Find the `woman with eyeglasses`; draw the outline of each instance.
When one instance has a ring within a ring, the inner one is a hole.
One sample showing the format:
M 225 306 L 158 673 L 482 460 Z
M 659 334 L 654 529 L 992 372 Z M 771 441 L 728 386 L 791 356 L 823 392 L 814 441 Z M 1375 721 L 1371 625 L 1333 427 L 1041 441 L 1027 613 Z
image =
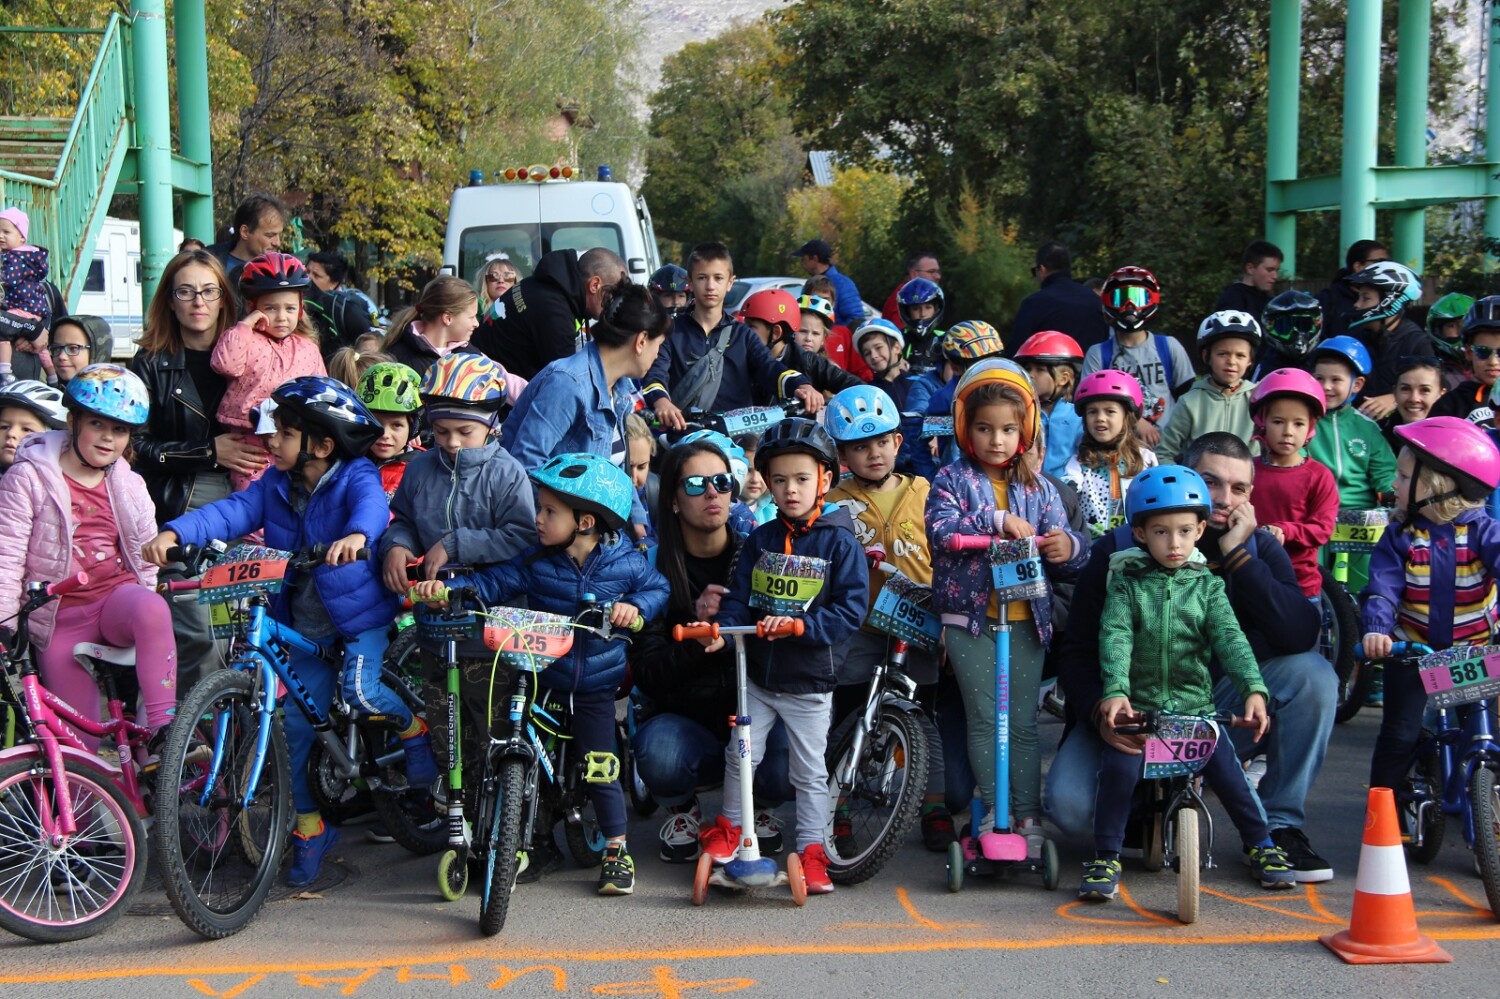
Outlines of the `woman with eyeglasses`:
M 97 316 L 74 315 L 55 320 L 50 333 L 47 349 L 60 385 L 64 385 L 80 371 L 92 363 L 111 361 L 113 349 L 113 336 L 107 321 Z

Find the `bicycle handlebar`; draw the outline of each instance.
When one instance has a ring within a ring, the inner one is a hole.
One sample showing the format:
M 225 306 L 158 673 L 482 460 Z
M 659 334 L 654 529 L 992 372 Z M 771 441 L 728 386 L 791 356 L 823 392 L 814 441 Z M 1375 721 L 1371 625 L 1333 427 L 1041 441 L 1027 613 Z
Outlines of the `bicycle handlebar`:
M 187 566 L 190 575 L 196 575 L 204 561 L 219 561 L 227 552 L 216 548 L 185 543 L 170 547 L 166 553 L 169 561 L 179 562 Z M 302 570 L 311 568 L 325 560 L 330 546 L 320 543 L 304 549 L 290 552 L 288 560 L 295 569 Z M 353 561 L 368 561 L 373 557 L 369 547 L 362 547 L 355 552 Z
M 1163 719 L 1173 717 L 1184 717 L 1173 713 L 1149 709 L 1139 713 L 1140 721 L 1131 724 L 1116 726 L 1114 730 L 1117 734 L 1134 735 L 1148 735 L 1157 732 Z M 1227 724 L 1233 727 L 1249 728 L 1254 726 L 1241 720 L 1238 716 L 1228 712 L 1216 712 L 1210 715 L 1196 715 L 1190 716 Z
M 1000 537 L 993 535 L 951 534 L 947 540 L 947 547 L 950 552 L 956 552 L 978 550 L 988 550 Z
M 805 622 L 800 619 L 791 619 L 785 626 L 772 630 L 765 629 L 763 620 L 751 626 L 723 626 L 716 623 L 701 623 L 686 625 L 677 625 L 673 627 L 673 637 L 675 641 L 705 638 L 714 639 L 727 635 L 744 635 L 753 634 L 761 638 L 792 636 L 801 636 L 805 630 Z
M 80 571 L 73 575 L 47 585 L 45 591 L 49 597 L 59 597 L 71 592 L 75 591 L 88 584 L 90 576 L 86 571 Z

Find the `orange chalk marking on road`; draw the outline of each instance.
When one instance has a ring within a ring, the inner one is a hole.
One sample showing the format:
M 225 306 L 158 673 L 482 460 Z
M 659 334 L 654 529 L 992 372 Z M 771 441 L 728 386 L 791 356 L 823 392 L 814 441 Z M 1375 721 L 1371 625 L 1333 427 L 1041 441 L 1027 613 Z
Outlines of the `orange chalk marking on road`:
M 908 922 L 898 923 L 852 923 L 836 924 L 829 927 L 830 931 L 853 929 L 922 929 L 937 932 L 954 932 L 958 930 L 978 928 L 984 924 L 976 923 L 939 923 L 923 915 L 911 901 L 908 891 L 904 886 L 895 889 L 898 902 L 910 918 Z
M 345 996 L 353 996 L 357 994 L 359 988 L 372 979 L 383 969 L 379 967 L 366 967 L 364 973 L 351 978 L 328 977 L 320 978 L 304 973 L 298 973 L 296 982 L 298 986 L 320 989 L 333 985 L 343 985 L 338 994 Z
M 741 978 L 694 982 L 679 980 L 674 970 L 668 965 L 658 965 L 651 968 L 652 978 L 646 981 L 609 983 L 591 987 L 591 993 L 599 995 L 658 997 L 662 999 L 681 999 L 688 993 L 694 991 L 706 991 L 712 993 L 722 993 L 738 991 L 752 987 L 756 984 L 755 980 Z
M 1134 913 L 1146 921 L 1145 923 L 1133 919 L 1102 916 L 1085 916 L 1078 913 L 1085 911 L 1097 911 L 1097 907 L 1092 903 L 1076 900 L 1064 904 L 1055 911 L 1057 915 L 1073 921 L 1097 925 L 1131 927 L 1151 926 L 1155 925 L 1178 926 L 1176 921 L 1146 909 L 1134 901 L 1125 886 L 1121 884 L 1118 890 L 1120 900 Z
M 258 984 L 268 976 L 264 972 L 250 977 L 222 992 L 214 991 L 204 980 L 195 978 L 187 980 L 186 984 L 206 996 L 222 999 L 234 999 L 250 988 Z
M 1448 879 L 1434 876 L 1429 876 L 1426 880 L 1444 889 L 1487 921 L 1493 919 L 1493 914 L 1488 905 L 1479 903 Z M 1458 913 L 1440 913 L 1432 913 L 1432 915 L 1458 915 Z
M 568 977 L 565 970 L 555 965 L 532 965 L 513 971 L 508 965 L 494 965 L 497 976 L 487 986 L 487 990 L 503 990 L 511 983 L 529 974 L 536 973 L 552 973 L 552 991 L 557 992 L 566 991 Z
M 427 980 L 444 981 L 455 987 L 471 980 L 467 970 L 462 964 L 449 964 L 447 973 L 420 973 L 412 971 L 411 966 L 402 966 L 396 970 L 397 983 L 404 984 L 413 981 Z
M 1232 895 L 1204 886 L 1199 889 L 1205 894 L 1267 912 L 1323 925 L 1342 925 L 1344 921 L 1334 916 L 1313 898 L 1309 899 L 1307 895 L 1293 895 L 1278 899 L 1274 902 L 1265 902 L 1254 898 Z M 1294 912 L 1278 907 L 1278 903 L 1303 901 L 1315 902 L 1310 907 L 1314 909 L 1313 914 Z

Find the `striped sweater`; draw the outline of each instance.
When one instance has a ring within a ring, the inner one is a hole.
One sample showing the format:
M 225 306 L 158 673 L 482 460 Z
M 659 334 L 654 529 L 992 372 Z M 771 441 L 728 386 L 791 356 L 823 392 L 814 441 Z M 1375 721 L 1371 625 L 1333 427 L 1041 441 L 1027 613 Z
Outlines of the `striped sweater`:
M 1418 515 L 1400 529 L 1394 527 L 1384 533 L 1371 557 L 1369 584 L 1363 594 L 1363 632 L 1389 634 L 1400 640 L 1418 641 L 1440 650 L 1456 645 L 1486 644 L 1497 625 L 1496 583 L 1495 568 L 1500 565 L 1500 524 L 1481 510 L 1470 510 L 1451 523 L 1436 524 Z

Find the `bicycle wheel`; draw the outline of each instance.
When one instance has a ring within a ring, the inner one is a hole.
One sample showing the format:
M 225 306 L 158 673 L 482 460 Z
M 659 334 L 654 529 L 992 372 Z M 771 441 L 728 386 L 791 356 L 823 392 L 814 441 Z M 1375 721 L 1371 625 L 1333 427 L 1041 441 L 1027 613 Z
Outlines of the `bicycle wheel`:
M 366 740 L 379 740 L 374 752 L 378 759 L 394 761 L 385 769 L 385 785 L 371 793 L 374 808 L 395 842 L 417 856 L 432 855 L 445 849 L 448 844 L 447 829 L 438 808 L 435 793 L 440 785 L 446 785 L 446 773 L 426 786 L 406 787 L 403 773 L 404 757 L 398 734 L 390 730 L 367 729 L 363 734 Z M 413 683 L 394 671 L 388 664 L 382 671 L 382 679 L 389 689 L 397 692 L 413 715 L 424 713 L 425 707 Z
M 1321 585 L 1320 610 L 1322 625 L 1319 641 L 1319 652 L 1332 664 L 1338 679 L 1338 703 L 1335 716 L 1338 723 L 1345 723 L 1356 715 L 1368 697 L 1373 674 L 1359 659 L 1357 652 L 1359 637 L 1359 614 L 1354 602 L 1344 585 L 1335 580 L 1329 569 L 1320 566 Z
M 503 929 L 517 872 L 519 852 L 521 848 L 521 826 L 525 787 L 525 764 L 522 760 L 509 758 L 501 761 L 498 779 L 498 800 L 494 805 L 489 833 L 488 878 L 481 904 L 479 926 L 485 936 L 494 936 Z
M 828 756 L 830 808 L 826 832 L 830 879 L 841 884 L 856 884 L 872 878 L 899 850 L 916 820 L 927 781 L 929 758 L 926 732 L 913 715 L 894 707 L 882 707 L 872 732 L 867 737 L 848 783 L 841 780 L 850 762 L 856 729 L 863 716 L 853 715 L 839 728 Z
M 60 851 L 52 848 L 43 820 L 54 815 L 57 791 L 55 777 L 40 754 L 17 757 L 0 764 L 0 926 L 27 939 L 50 943 L 79 940 L 100 932 L 119 918 L 140 886 L 146 866 L 144 826 L 103 765 L 69 756 L 64 774 L 78 831 Z
M 239 670 L 219 670 L 198 683 L 179 707 L 177 717 L 163 751 L 157 786 L 156 825 L 157 854 L 168 898 L 184 923 L 205 938 L 218 939 L 234 934 L 250 922 L 258 912 L 277 875 L 292 823 L 289 757 L 279 717 L 273 716 L 269 749 L 259 773 L 256 797 L 247 809 L 242 801 L 252 776 L 258 722 L 252 674 Z M 221 728 L 223 741 L 214 748 L 223 758 L 218 782 L 204 801 L 210 760 L 202 745 L 212 746 Z
M 1187 807 L 1178 811 L 1175 817 L 1175 864 L 1177 879 L 1177 909 L 1179 922 L 1190 924 L 1197 920 L 1199 912 L 1200 858 L 1199 817 L 1195 808 Z
M 606 839 L 598 823 L 592 804 L 585 799 L 579 808 L 580 821 L 563 820 L 565 839 L 571 856 L 578 865 L 586 869 L 596 867 L 601 864 L 606 844 Z
M 658 805 L 652 796 L 650 790 L 639 777 L 635 763 L 627 727 L 623 722 L 617 725 L 617 751 L 621 764 L 621 784 L 628 792 L 633 809 L 641 818 L 648 818 L 657 811 Z
M 1403 789 L 1397 797 L 1398 816 L 1404 832 L 1413 837 L 1406 847 L 1407 855 L 1412 861 L 1423 864 L 1431 863 L 1440 852 L 1445 830 L 1446 818 L 1442 808 L 1442 795 L 1443 783 L 1440 758 L 1430 731 L 1423 730 L 1418 746 L 1433 746 L 1432 751 L 1423 753 L 1414 760 Z M 1420 831 L 1420 845 L 1415 844 Z
M 1482 762 L 1475 768 L 1470 780 L 1469 792 L 1475 830 L 1474 850 L 1491 912 L 1500 918 L 1500 798 L 1497 794 L 1496 774 L 1489 764 Z
M 422 664 L 419 652 L 418 629 L 414 627 L 408 627 L 399 632 L 389 643 L 383 661 L 383 678 L 389 685 L 390 681 L 386 674 L 391 672 L 410 685 L 419 686 L 423 683 Z

